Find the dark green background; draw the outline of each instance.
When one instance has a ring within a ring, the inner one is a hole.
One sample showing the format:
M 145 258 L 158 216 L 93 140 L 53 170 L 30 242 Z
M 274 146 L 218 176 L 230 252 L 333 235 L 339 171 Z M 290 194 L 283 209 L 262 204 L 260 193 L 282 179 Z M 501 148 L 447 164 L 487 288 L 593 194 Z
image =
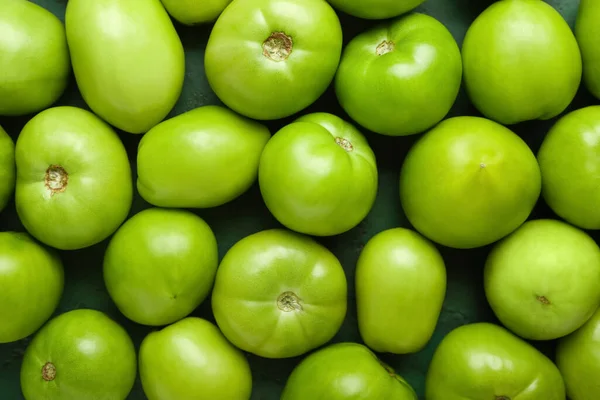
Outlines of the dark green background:
M 342 328 L 333 341 L 361 341 L 357 328 L 354 292 L 354 272 L 356 259 L 367 240 L 382 230 L 399 226 L 410 226 L 402 212 L 398 197 L 398 174 L 404 155 L 418 136 L 399 138 L 385 137 L 365 132 L 376 154 L 380 172 L 380 182 L 378 196 L 373 210 L 361 224 L 345 234 L 319 240 L 335 253 L 345 267 L 349 285 L 348 314 Z M 476 321 L 496 321 L 485 299 L 482 284 L 482 268 L 489 247 L 466 251 L 439 247 L 446 263 L 448 274 L 447 295 L 435 334 L 427 347 L 421 353 L 400 356 L 381 354 L 382 359 L 397 369 L 423 398 L 425 376 L 433 351 L 445 334 L 457 326 Z M 102 278 L 101 265 L 107 241 L 83 250 L 60 253 L 66 268 L 66 288 L 57 314 L 81 307 L 98 309 L 108 313 L 128 330 L 137 346 L 150 329 L 129 321 L 119 313 L 106 292 Z M 248 235 L 267 228 L 279 227 L 262 202 L 257 185 L 232 203 L 214 209 L 197 211 L 213 228 L 217 237 L 221 257 L 235 242 Z M 186 67 L 185 88 L 170 117 L 199 106 L 220 103 L 209 87 L 203 69 L 204 50 L 211 26 L 189 28 L 176 24 L 186 51 Z M 428 0 L 416 10 L 435 16 L 448 27 L 460 45 L 469 25 L 484 8 L 491 4 L 491 0 Z M 249 355 L 254 381 L 252 400 L 278 400 L 288 375 L 300 359 L 269 360 Z M 20 359 L 28 343 L 26 339 L 15 343 L 0 345 L 0 398 L 14 400 L 22 399 L 19 382 Z M 532 149 L 536 152 L 546 132 L 555 120 L 526 123 L 511 127 L 528 142 Z M 322 98 L 303 112 L 327 111 L 348 118 L 338 105 L 331 87 Z M 374 24 L 340 14 L 346 43 L 356 34 Z M 579 0 L 552 0 L 548 2 L 560 12 L 573 28 Z M 0 215 L 0 230 L 23 230 L 12 202 Z M 462 91 L 449 115 L 479 115 Z M 87 107 L 82 100 L 72 78 L 69 88 L 58 104 Z M 64 21 L 66 0 L 34 0 Z M 27 118 L 0 118 L 0 123 L 15 140 Z M 141 136 L 119 132 L 126 147 L 135 172 L 135 151 Z M 567 111 L 599 102 L 591 97 L 582 85 L 576 99 Z M 541 199 L 531 218 L 555 217 Z M 193 315 L 213 320 L 208 299 Z M 150 206 L 136 195 L 131 215 Z M 554 349 L 552 342 L 534 344 L 552 358 Z M 273 133 L 297 116 L 267 124 Z M 145 399 L 144 394 L 138 381 L 129 399 Z

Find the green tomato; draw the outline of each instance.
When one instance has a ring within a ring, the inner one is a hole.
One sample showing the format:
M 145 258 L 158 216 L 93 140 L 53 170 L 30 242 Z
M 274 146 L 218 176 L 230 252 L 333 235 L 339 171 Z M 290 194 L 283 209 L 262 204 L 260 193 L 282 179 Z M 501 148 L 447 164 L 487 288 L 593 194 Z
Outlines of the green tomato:
M 593 239 L 583 231 L 562 221 L 546 219 L 528 221 L 512 234 L 494 246 L 486 261 L 484 271 L 484 281 L 485 293 L 492 310 L 504 326 L 525 339 L 538 340 L 553 340 L 571 333 L 583 325 L 600 305 L 600 249 Z
M 550 359 L 531 345 L 500 326 L 488 323 L 474 323 L 457 327 L 444 338 L 435 351 L 427 373 L 425 397 L 429 400 L 565 400 L 565 386 L 559 370 Z
M 562 113 L 574 98 L 581 82 L 582 72 L 582 62 L 579 47 L 572 31 L 564 19 L 551 5 L 539 0 L 501 0 L 495 2 L 479 15 L 467 31 L 462 48 L 465 89 L 475 107 L 486 117 L 506 125 L 532 120 L 548 120 Z
M 600 374 L 600 337 L 597 332 L 600 332 L 600 309 L 598 309 L 590 319 L 580 328 L 573 333 L 565 337 L 559 339 L 556 349 L 556 363 L 564 379 L 567 391 L 568 398 L 572 400 L 596 400 L 600 398 L 600 382 L 597 378 Z
M 325 91 L 334 78 L 340 59 L 342 48 L 342 29 L 337 14 L 325 0 L 233 0 L 217 20 L 210 34 L 205 53 L 205 71 L 210 86 L 223 103 L 240 114 L 257 120 L 272 120 L 287 117 L 304 109 L 318 99 Z
M 351 124 L 332 114 L 324 113 L 311 113 L 303 116 L 279 130 L 265 146 L 260 161 L 258 175 L 259 185 L 265 204 L 278 221 L 289 229 L 302 233 L 318 236 L 327 236 L 341 234 L 355 227 L 367 216 L 373 205 L 377 194 L 378 178 L 376 158 L 365 137 Z
M 123 144 L 112 128 L 90 112 L 79 108 L 65 106 L 48 109 L 38 114 L 25 125 L 17 139 L 15 153 L 17 174 L 15 198 L 17 213 L 22 223 L 32 236 L 50 246 L 63 250 L 81 249 L 99 243 L 115 232 L 128 215 L 132 203 L 133 189 L 130 164 Z
M 69 0 L 66 9 L 66 31 L 73 68 L 78 87 L 84 100 L 96 114 L 118 129 L 135 134 L 144 133 L 164 119 L 174 106 L 180 95 L 183 85 L 185 71 L 183 46 L 168 14 L 159 0 Z
M 239 400 L 249 400 L 252 392 L 252 376 L 248 361 L 242 352 L 230 344 L 215 325 L 203 319 L 192 317 L 188 317 L 162 329 L 151 333 L 144 339 L 140 347 L 139 366 L 142 387 L 148 400 L 212 400 L 216 399 Z
M 584 229 L 600 229 L 600 210 L 596 205 L 600 200 L 600 160 L 598 156 L 600 149 L 600 106 L 589 106 L 569 113 L 559 119 L 545 137 L 538 153 L 538 159 L 542 176 L 542 193 L 546 202 L 556 214 L 570 223 Z
M 16 176 L 15 157 L 15 146 L 12 139 L 0 125 L 0 212 L 4 209 L 13 194 L 15 187 Z
M 212 287 L 218 264 L 218 251 L 216 239 L 211 229 L 203 219 L 188 211 L 151 208 L 138 213 L 125 222 L 111 239 L 104 258 L 104 280 L 109 294 L 119 309 L 126 317 L 139 324 L 158 326 L 170 324 L 185 317 L 204 301 Z
M 367 242 L 358 259 L 355 275 L 358 326 L 364 343 L 375 351 L 399 354 L 414 353 L 420 351 L 431 339 L 441 311 L 446 291 L 446 271 L 444 261 L 435 246 L 416 232 L 403 228 L 394 228 L 378 233 Z
M 66 89 L 71 71 L 71 66 L 64 25 L 56 16 L 44 8 L 30 1 L 24 0 L 3 0 L 0 4 L 0 87 L 0 115 L 11 116 L 19 116 L 41 111 L 56 102 Z
M 337 343 L 318 350 L 308 356 L 297 365 L 289 377 L 280 400 L 373 400 L 377 399 L 394 400 L 418 400 L 417 395 L 409 384 L 389 367 L 379 360 L 375 354 L 365 346 L 357 343 Z
M 600 25 L 598 22 L 600 19 L 600 3 L 596 0 L 580 0 L 578 11 L 575 24 L 575 33 L 581 52 L 583 64 L 583 77 L 584 83 L 589 91 L 596 97 L 600 99 L 600 47 L 598 43 L 600 40 Z
M 21 368 L 21 389 L 26 400 L 125 400 L 133 387 L 137 372 L 136 355 L 134 345 L 124 328 L 100 311 L 88 309 L 78 309 L 61 314 L 49 321 L 35 336 L 26 349 Z
M 452 35 L 441 22 L 425 14 L 414 13 L 379 25 L 355 36 L 344 49 L 335 81 L 336 94 L 341 105 L 351 118 L 367 129 L 377 133 L 393 136 L 409 135 L 419 133 L 438 123 L 448 114 L 458 94 L 462 76 L 462 64 L 460 50 Z
M 361 18 L 375 20 L 392 18 L 411 11 L 426 0 L 328 0 L 329 3 L 339 10 L 350 15 Z
M 7 232 L 0 232 L 0 288 L 0 302 L 2 306 L 0 310 L 0 343 L 6 343 L 20 340 L 34 333 L 49 319 L 57 307 L 62 295 L 64 286 L 64 273 L 61 260 L 55 252 L 42 246 L 35 241 L 27 233 Z
M 338 259 L 326 248 L 307 236 L 281 229 L 272 229 L 255 233 L 240 240 L 226 253 L 218 268 L 212 295 L 212 308 L 217 324 L 227 339 L 240 349 L 267 358 L 283 358 L 299 356 L 330 341 L 340 328 L 345 317 L 347 308 L 347 284 L 344 271 Z
M 257 122 L 243 117 L 224 107 L 210 105 L 197 108 L 160 123 L 145 134 L 140 142 L 137 155 L 137 187 L 140 194 L 147 202 L 159 207 L 204 208 L 219 206 L 236 198 L 245 192 L 256 182 L 260 157 L 264 147 L 271 136 L 268 128 Z
M 170 15 L 177 21 L 185 25 L 193 25 L 210 23 L 215 21 L 232 0 L 162 0 L 162 3 Z
M 534 154 L 525 142 L 508 128 L 484 118 L 462 116 L 447 119 L 422 136 L 409 151 L 402 167 L 400 177 L 400 199 L 407 218 L 418 231 L 430 239 L 445 246 L 464 249 L 488 245 L 511 233 L 527 219 L 539 198 L 541 187 L 540 170 Z

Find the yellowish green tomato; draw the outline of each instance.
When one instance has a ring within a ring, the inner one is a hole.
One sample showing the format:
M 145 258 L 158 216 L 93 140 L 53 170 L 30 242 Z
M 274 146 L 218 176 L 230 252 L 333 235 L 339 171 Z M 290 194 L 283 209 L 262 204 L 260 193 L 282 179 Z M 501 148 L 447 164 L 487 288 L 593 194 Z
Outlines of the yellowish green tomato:
M 4 209 L 14 192 L 16 178 L 15 155 L 15 145 L 12 139 L 0 125 L 0 212 Z
M 600 42 L 600 3 L 596 0 L 580 0 L 575 26 L 575 33 L 581 52 L 583 63 L 583 79 L 587 88 L 596 98 L 600 99 L 600 47 L 598 43 Z
M 391 18 L 409 12 L 424 2 L 426 0 L 327 0 L 330 4 L 340 11 L 359 18 L 375 20 Z
M 172 17 L 177 21 L 185 25 L 195 25 L 209 23 L 215 21 L 232 0 L 161 0 L 163 5 Z

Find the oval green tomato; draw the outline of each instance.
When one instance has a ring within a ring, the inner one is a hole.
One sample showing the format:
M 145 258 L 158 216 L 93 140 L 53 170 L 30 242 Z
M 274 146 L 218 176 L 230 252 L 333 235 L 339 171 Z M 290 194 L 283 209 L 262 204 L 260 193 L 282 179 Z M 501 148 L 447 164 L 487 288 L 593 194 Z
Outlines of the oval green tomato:
M 414 353 L 421 350 L 429 341 L 437 324 L 446 292 L 446 271 L 444 261 L 435 246 L 416 232 L 403 228 L 396 228 L 383 231 L 371 238 L 364 247 L 358 259 L 355 275 L 357 310 L 358 323 L 361 336 L 367 346 L 378 352 L 401 354 Z
M 56 102 L 66 89 L 71 71 L 70 57 L 65 34 L 65 26 L 56 16 L 44 8 L 30 1 L 24 0 L 5 0 L 0 3 L 0 82 L 0 115 L 19 116 L 41 111 Z
M 551 5 L 539 0 L 501 0 L 495 2 L 479 15 L 467 31 L 462 48 L 465 87 L 472 102 L 483 115 L 505 125 L 531 120 L 547 120 L 563 112 L 573 99 L 580 85 L 582 74 L 582 63 L 580 51 L 573 33 L 564 19 Z
M 406 216 L 416 230 L 428 238 L 445 246 L 464 249 L 478 247 L 490 244 L 513 232 L 528 218 L 538 199 L 541 191 L 541 177 L 536 157 L 528 146 L 520 137 L 504 126 L 484 118 L 462 116 L 447 119 L 423 135 L 411 148 L 404 161 L 400 176 L 400 199 Z
M 182 90 L 185 70 L 183 46 L 168 14 L 159 0 L 94 0 L 68 0 L 66 11 L 66 31 L 73 68 L 78 87 L 85 101 L 94 112 L 116 128 L 135 134 L 144 133 L 164 119 L 174 106 Z
M 350 15 L 361 18 L 373 20 L 386 19 L 398 16 L 412 10 L 426 0 L 328 0 L 329 3 L 339 10 Z
M 335 81 L 336 94 L 341 105 L 353 120 L 371 131 L 392 136 L 416 134 L 430 128 L 442 120 L 450 110 L 458 94 L 462 76 L 462 62 L 459 48 L 452 35 L 444 25 L 434 18 L 424 14 L 414 13 L 379 25 L 355 36 L 344 49 Z
M 49 321 L 35 336 L 26 349 L 21 368 L 21 389 L 26 400 L 100 400 L 125 400 L 133 387 L 137 372 L 136 355 L 134 345 L 124 328 L 100 311 L 88 309 L 77 309 L 60 315 Z
M 0 343 L 14 342 L 30 335 L 40 328 L 50 317 L 57 307 L 63 292 L 64 284 L 64 273 L 61 261 L 55 252 L 42 246 L 35 241 L 27 233 L 7 232 L 0 232 L 0 298 L 0 322 Z
M 336 13 L 325 0 L 234 0 L 219 17 L 211 31 L 205 54 L 205 70 L 209 84 L 221 101 L 236 112 L 254 119 L 269 120 L 284 118 L 302 110 L 318 99 L 325 91 L 333 79 L 339 63 L 342 49 L 342 29 Z
M 142 386 L 148 400 L 214 400 L 218 399 L 229 400 L 249 400 L 252 392 L 252 377 L 249 364 L 244 354 L 227 340 L 215 325 L 204 319 L 188 317 L 162 329 L 148 334 L 141 344 L 139 358 L 139 367 Z
M 378 178 L 376 158 L 365 137 L 351 124 L 332 114 L 324 113 L 311 113 L 303 116 L 279 130 L 266 145 L 260 160 L 258 177 L 260 188 L 265 204 L 278 221 L 289 229 L 302 233 L 318 236 L 326 236 L 340 234 L 353 228 L 365 218 L 373 206 L 377 192 Z
M 409 384 L 389 367 L 379 360 L 375 354 L 365 346 L 357 343 L 336 343 L 318 350 L 308 356 L 297 365 L 289 377 L 280 400 L 304 400 L 308 399 L 347 400 L 373 400 L 377 399 L 394 400 L 418 400 L 417 395 Z
M 346 314 L 347 304 L 347 283 L 343 268 L 337 258 L 326 248 L 309 237 L 282 229 L 272 229 L 255 233 L 240 240 L 226 253 L 219 266 L 212 294 L 212 308 L 217 324 L 227 339 L 240 349 L 267 358 L 283 358 L 299 356 L 329 341 L 339 330 Z
M 104 280 L 109 294 L 121 312 L 136 323 L 155 326 L 167 325 L 185 317 L 204 301 L 212 287 L 218 264 L 218 251 L 216 239 L 211 229 L 203 219 L 188 211 L 151 208 L 137 213 L 123 224 L 111 239 L 104 258 Z
M 500 326 L 488 323 L 473 323 L 458 327 L 445 336 L 435 351 L 427 373 L 425 397 L 429 400 L 462 400 L 466 399 L 481 400 L 565 400 L 565 386 L 559 370 L 550 359 L 531 345 Z
M 580 48 L 583 64 L 583 80 L 588 90 L 596 97 L 600 100 L 600 47 L 598 43 L 600 40 L 600 25 L 598 22 L 600 19 L 600 3 L 596 0 L 580 0 L 574 31 Z
M 162 0 L 162 3 L 172 17 L 179 22 L 185 25 L 194 25 L 214 22 L 222 12 L 229 4 L 233 0 Z
M 0 125 L 0 212 L 4 209 L 14 192 L 16 179 L 15 154 L 15 146 L 12 139 Z
M 140 194 L 148 203 L 161 207 L 198 208 L 215 207 L 226 203 L 240 196 L 254 184 L 257 178 L 259 161 L 264 147 L 271 136 L 268 128 L 257 122 L 243 117 L 224 107 L 210 105 L 200 107 L 167 120 L 159 124 L 146 133 L 140 142 L 137 155 L 137 187 Z
M 32 236 L 50 246 L 63 250 L 73 250 L 88 247 L 102 241 L 112 234 L 127 217 L 132 203 L 133 187 L 130 164 L 123 144 L 112 128 L 90 112 L 79 108 L 65 106 L 48 109 L 38 114 L 25 125 L 17 139 L 15 152 L 17 175 L 15 198 L 17 212 L 22 223 Z

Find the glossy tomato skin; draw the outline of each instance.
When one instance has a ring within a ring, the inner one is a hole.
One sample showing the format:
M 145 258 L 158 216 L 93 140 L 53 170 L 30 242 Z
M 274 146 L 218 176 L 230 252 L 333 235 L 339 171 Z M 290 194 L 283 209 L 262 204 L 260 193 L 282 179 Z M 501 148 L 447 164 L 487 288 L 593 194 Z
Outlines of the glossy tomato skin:
M 44 399 L 59 400 L 125 400 L 133 387 L 137 372 L 136 355 L 134 345 L 124 328 L 100 311 L 89 309 L 78 309 L 61 314 L 49 321 L 36 335 L 27 347 L 21 369 L 21 389 L 26 400 L 40 400 Z
M 137 155 L 137 187 L 140 194 L 146 201 L 158 207 L 205 208 L 220 206 L 238 197 L 250 188 L 257 180 L 259 160 L 265 145 L 271 136 L 268 128 L 257 122 L 241 116 L 224 107 L 208 105 L 194 109 L 162 122 L 146 133 L 140 142 Z
M 281 400 L 372 400 L 376 399 L 397 400 L 417 400 L 418 398 L 411 386 L 402 378 L 394 373 L 389 367 L 384 365 L 370 349 L 361 344 L 344 342 L 330 345 L 314 352 L 301 361 L 292 372 L 282 393 Z
M 328 0 L 329 3 L 338 10 L 353 16 L 365 19 L 375 20 L 392 18 L 408 12 L 412 10 L 424 2 L 426 0 Z
M 228 342 L 216 326 L 207 320 L 194 317 L 188 317 L 162 329 L 151 333 L 144 339 L 140 347 L 139 364 L 140 376 L 144 392 L 149 400 L 213 400 L 217 399 L 238 400 L 249 400 L 252 392 L 252 376 L 248 361 L 243 353 Z
M 24 0 L 2 1 L 0 5 L 0 69 L 0 115 L 9 116 L 20 116 L 41 111 L 56 102 L 66 89 L 71 71 L 70 57 L 65 34 L 65 26 L 54 14 L 37 4 Z
M 73 68 L 78 87 L 85 101 L 96 114 L 118 129 L 135 134 L 144 133 L 164 119 L 174 106 L 180 95 L 183 85 L 185 71 L 183 46 L 167 12 L 159 0 L 97 0 L 92 2 L 85 0 L 70 0 L 67 4 L 65 20 L 67 36 Z
M 24 338 L 34 333 L 48 320 L 57 307 L 62 295 L 64 286 L 64 274 L 62 262 L 56 252 L 41 245 L 28 234 L 20 232 L 0 232 L 0 288 L 0 301 L 3 305 L 0 309 L 0 343 L 13 342 Z
M 363 134 L 350 123 L 332 114 L 324 113 L 311 113 L 303 116 L 279 130 L 266 145 L 260 160 L 258 177 L 261 193 L 267 207 L 279 222 L 290 229 L 302 233 L 317 236 L 329 236 L 343 233 L 358 225 L 367 215 L 373 206 L 377 192 L 378 174 L 375 155 Z
M 172 17 L 179 22 L 185 25 L 196 25 L 214 22 L 226 7 L 230 4 L 232 0 L 161 0 L 163 5 Z
M 127 217 L 132 203 L 133 187 L 130 164 L 123 144 L 114 130 L 91 112 L 76 107 L 62 106 L 48 109 L 36 115 L 23 128 L 17 140 L 15 152 L 17 175 L 15 198 L 17 212 L 21 221 L 30 234 L 47 245 L 63 250 L 81 249 L 99 243 L 113 233 Z
M 551 360 L 528 343 L 498 325 L 487 323 L 472 323 L 455 328 L 444 338 L 435 351 L 427 373 L 425 397 L 429 400 L 497 399 L 526 400 L 565 400 L 565 386 L 559 370 Z
M 299 356 L 329 341 L 339 330 L 346 314 L 347 304 L 347 284 L 344 271 L 338 259 L 329 250 L 309 237 L 283 229 L 271 229 L 258 232 L 240 240 L 226 253 L 219 266 L 212 294 L 212 308 L 217 324 L 227 339 L 240 349 L 267 358 L 285 358 Z
M 211 31 L 205 54 L 205 71 L 210 86 L 223 103 L 240 114 L 257 120 L 270 120 L 283 118 L 299 112 L 317 100 L 325 91 L 333 79 L 339 63 L 342 49 L 342 29 L 337 14 L 325 0 L 234 0 L 219 17 Z
M 593 0 L 581 0 L 579 6 L 574 31 L 581 51 L 583 64 L 583 77 L 584 83 L 587 88 L 596 98 L 600 99 L 600 46 L 597 45 L 600 38 L 600 25 L 598 22 L 600 19 L 600 2 Z
M 15 154 L 15 145 L 12 139 L 4 130 L 0 125 L 0 212 L 4 209 L 12 196 L 14 192 L 16 179 Z
M 420 133 L 438 123 L 448 114 L 458 94 L 462 77 L 462 62 L 459 48 L 453 36 L 443 24 L 431 16 L 418 13 L 413 13 L 376 26 L 354 37 L 345 48 L 335 80 L 336 94 L 342 107 L 358 124 L 374 132 L 391 136 L 400 136 Z

